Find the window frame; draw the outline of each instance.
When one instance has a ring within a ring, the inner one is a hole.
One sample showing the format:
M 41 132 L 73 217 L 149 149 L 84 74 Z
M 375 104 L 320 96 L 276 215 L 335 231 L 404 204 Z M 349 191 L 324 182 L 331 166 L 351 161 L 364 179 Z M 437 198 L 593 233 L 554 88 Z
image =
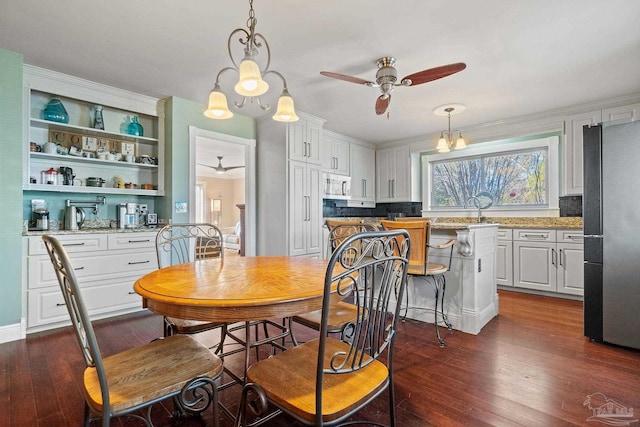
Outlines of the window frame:
M 559 134 L 548 137 L 534 136 L 527 140 L 507 143 L 487 143 L 477 147 L 469 147 L 468 149 L 439 154 L 423 153 L 421 157 L 422 187 L 422 211 L 424 216 L 473 216 L 477 214 L 476 208 L 450 207 L 441 207 L 431 206 L 431 187 L 432 163 L 447 160 L 451 160 L 490 155 L 502 155 L 512 152 L 517 152 L 525 150 L 547 149 L 546 169 L 548 206 L 506 206 L 492 207 L 484 211 L 486 216 L 559 216 L 559 187 L 560 183 L 559 164 Z

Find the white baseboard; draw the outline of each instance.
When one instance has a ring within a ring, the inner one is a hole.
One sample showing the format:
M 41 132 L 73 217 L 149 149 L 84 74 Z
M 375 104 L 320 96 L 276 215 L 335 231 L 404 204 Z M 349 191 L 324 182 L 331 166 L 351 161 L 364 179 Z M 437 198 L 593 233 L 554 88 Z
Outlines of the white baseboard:
M 3 343 L 24 339 L 26 336 L 26 323 L 25 319 L 21 319 L 20 323 L 10 325 L 0 326 L 0 344 Z

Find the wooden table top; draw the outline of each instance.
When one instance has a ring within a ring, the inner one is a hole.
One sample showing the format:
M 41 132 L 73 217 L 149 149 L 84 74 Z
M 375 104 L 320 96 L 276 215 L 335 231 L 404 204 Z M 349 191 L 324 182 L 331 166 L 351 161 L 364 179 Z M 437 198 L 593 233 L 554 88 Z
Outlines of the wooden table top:
M 146 275 L 135 282 L 134 290 L 143 297 L 143 306 L 161 315 L 196 320 L 232 322 L 269 319 L 294 315 L 320 309 L 322 305 L 324 278 L 328 260 L 281 256 L 273 257 L 261 256 L 259 257 L 231 257 L 220 259 L 211 259 L 177 265 L 157 270 Z

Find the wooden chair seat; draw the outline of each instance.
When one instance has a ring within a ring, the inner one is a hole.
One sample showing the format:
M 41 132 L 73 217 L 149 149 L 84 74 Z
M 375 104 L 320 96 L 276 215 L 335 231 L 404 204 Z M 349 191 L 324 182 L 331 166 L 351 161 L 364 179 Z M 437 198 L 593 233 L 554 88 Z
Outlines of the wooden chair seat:
M 308 363 L 317 360 L 319 339 L 315 339 L 283 352 L 276 357 L 263 360 L 251 366 L 247 372 L 248 382 L 260 384 L 269 399 L 281 407 L 312 423 L 315 419 L 316 409 L 315 393 L 316 389 L 316 363 Z M 385 388 L 389 380 L 389 373 L 386 365 L 375 359 L 368 365 L 359 370 L 345 374 L 324 376 L 322 408 L 324 422 L 335 420 L 361 406 Z M 329 336 L 326 340 L 325 367 L 330 367 L 330 356 L 340 351 L 349 353 L 350 345 Z
M 125 411 L 143 403 L 152 401 L 179 392 L 186 383 L 196 377 L 203 375 L 214 378 L 222 372 L 223 364 L 220 358 L 214 355 L 207 347 L 187 335 L 177 335 L 151 342 L 146 345 L 103 358 L 104 366 L 108 382 L 111 410 L 115 412 Z M 95 367 L 87 367 L 84 373 L 84 381 L 87 401 L 93 411 L 103 414 L 103 401 L 98 376 Z
M 329 308 L 328 333 L 336 333 L 341 332 L 344 326 L 355 319 L 357 314 L 357 307 L 354 305 L 340 300 L 339 302 L 332 304 Z M 318 330 L 321 322 L 322 314 L 322 309 L 292 317 L 294 321 L 310 328 Z
M 165 320 L 172 331 L 165 336 L 169 336 L 179 334 L 193 334 L 202 332 L 224 326 L 226 323 L 201 321 L 182 319 L 171 317 L 166 317 Z

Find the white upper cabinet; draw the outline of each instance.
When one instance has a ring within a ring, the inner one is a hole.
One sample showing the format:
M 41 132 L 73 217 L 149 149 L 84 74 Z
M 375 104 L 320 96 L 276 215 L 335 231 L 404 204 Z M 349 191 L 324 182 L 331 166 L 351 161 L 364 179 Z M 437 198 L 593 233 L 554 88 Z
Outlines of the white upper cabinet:
M 298 122 L 288 123 L 289 159 L 294 160 L 321 165 L 321 152 L 322 136 L 323 132 L 322 125 L 310 120 L 300 119 Z
M 351 198 L 352 204 L 360 202 L 364 205 L 375 204 L 375 151 L 371 148 L 354 144 L 350 144 L 350 151 L 351 188 Z
M 342 139 L 340 135 L 329 131 L 324 131 L 323 135 L 322 156 L 322 164 L 324 171 L 344 175 L 349 175 L 350 171 L 350 148 L 349 150 L 350 143 Z
M 637 120 L 640 116 L 640 103 L 597 110 L 568 116 L 566 119 L 566 129 L 564 153 L 563 195 L 581 195 L 583 192 L 583 126 L 605 122 L 629 122 Z
M 381 203 L 388 202 L 406 202 L 411 201 L 411 163 L 409 146 L 401 146 L 377 151 L 376 156 L 376 180 L 377 194 L 376 201 Z

